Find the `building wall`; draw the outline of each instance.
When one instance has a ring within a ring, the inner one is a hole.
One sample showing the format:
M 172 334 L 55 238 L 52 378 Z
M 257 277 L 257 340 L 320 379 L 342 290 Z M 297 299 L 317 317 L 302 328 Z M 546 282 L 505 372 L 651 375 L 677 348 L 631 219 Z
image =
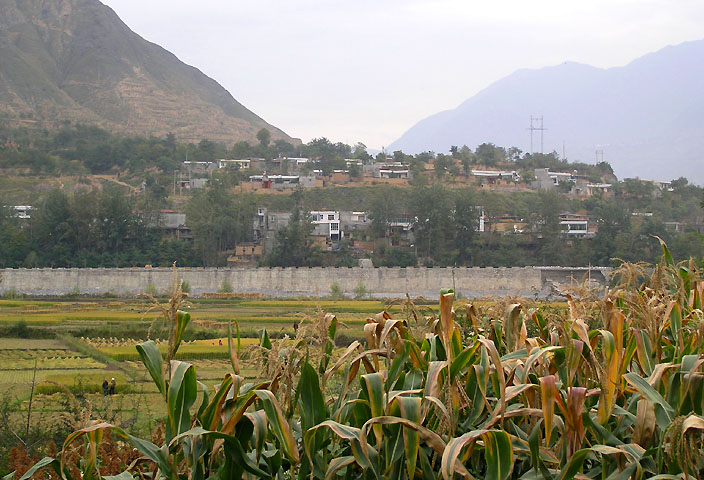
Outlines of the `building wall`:
M 602 268 L 582 269 L 551 267 L 492 268 L 317 268 L 179 268 L 179 276 L 189 283 L 192 295 L 218 291 L 225 279 L 233 285 L 236 292 L 257 292 L 272 296 L 328 295 L 332 283 L 337 283 L 345 293 L 350 294 L 362 283 L 375 297 L 400 297 L 408 293 L 413 296 L 437 297 L 441 288 L 454 288 L 465 297 L 516 295 L 543 298 L 555 293 L 560 287 L 579 282 L 587 275 L 596 285 L 606 285 L 611 270 Z M 106 268 L 86 269 L 75 268 L 71 269 L 0 269 L 0 292 L 14 290 L 20 293 L 34 295 L 61 295 L 77 291 L 82 294 L 97 295 L 107 293 L 132 295 L 145 291 L 150 283 L 159 291 L 167 290 L 172 277 L 170 268 L 141 269 L 110 269 Z

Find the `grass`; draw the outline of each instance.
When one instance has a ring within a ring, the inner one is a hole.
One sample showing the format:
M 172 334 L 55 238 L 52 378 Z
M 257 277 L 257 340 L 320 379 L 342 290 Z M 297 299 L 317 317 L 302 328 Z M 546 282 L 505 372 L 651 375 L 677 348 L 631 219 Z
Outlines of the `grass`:
M 62 350 L 67 348 L 64 343 L 59 340 L 49 339 L 33 339 L 11 338 L 0 338 L 0 351 L 5 350 L 46 350 L 50 349 L 57 350 Z
M 36 393 L 47 395 L 64 392 L 61 386 L 65 387 L 73 393 L 83 393 L 87 392 L 98 393 L 102 393 L 102 384 L 104 380 L 116 379 L 116 393 L 124 393 L 130 391 L 130 384 L 124 374 L 111 371 L 105 371 L 96 373 L 83 371 L 79 375 L 78 373 L 70 374 L 50 374 L 46 376 L 42 382 L 37 385 Z
M 228 347 L 225 339 L 222 346 L 217 344 L 217 340 L 208 340 L 198 344 L 182 344 L 179 349 L 176 356 L 179 359 L 212 359 L 229 358 Z M 119 345 L 121 346 L 103 347 L 98 348 L 99 351 L 109 356 L 117 361 L 135 360 L 139 360 L 139 355 L 134 345 Z M 243 348 L 254 345 L 259 343 L 258 339 L 252 338 L 244 338 L 239 341 Z M 167 345 L 162 344 L 158 347 L 163 356 L 167 353 Z
M 14 361 L 25 360 L 32 360 L 36 358 L 57 358 L 69 356 L 66 349 L 42 349 L 44 350 L 36 349 L 31 350 L 29 349 L 25 350 L 15 349 L 4 349 L 0 351 L 0 361 L 2 361 L 4 366 L 11 366 L 10 363 Z

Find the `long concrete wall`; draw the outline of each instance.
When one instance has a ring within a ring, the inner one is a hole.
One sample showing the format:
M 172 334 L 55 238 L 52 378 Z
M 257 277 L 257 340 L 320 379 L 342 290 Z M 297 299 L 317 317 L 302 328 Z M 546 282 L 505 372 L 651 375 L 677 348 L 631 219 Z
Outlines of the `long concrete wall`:
M 497 268 L 383 268 L 266 268 L 244 269 L 216 268 L 179 268 L 179 277 L 188 282 L 192 296 L 218 291 L 225 282 L 230 282 L 235 292 L 260 293 L 270 296 L 296 296 L 300 295 L 325 296 L 330 292 L 331 285 L 335 283 L 347 294 L 352 294 L 361 283 L 375 297 L 399 297 L 404 295 L 433 297 L 438 295 L 440 288 L 453 288 L 466 297 L 499 296 L 512 295 L 545 298 L 571 283 L 578 283 L 587 277 L 594 285 L 607 285 L 610 272 L 609 268 L 569 268 L 547 267 Z M 153 287 L 158 291 L 167 291 L 173 276 L 170 268 L 140 269 L 116 269 L 104 268 L 88 269 L 74 268 L 60 269 L 0 269 L 0 294 L 9 291 L 38 296 L 54 296 L 72 293 L 95 295 L 110 293 L 120 295 L 134 295 Z

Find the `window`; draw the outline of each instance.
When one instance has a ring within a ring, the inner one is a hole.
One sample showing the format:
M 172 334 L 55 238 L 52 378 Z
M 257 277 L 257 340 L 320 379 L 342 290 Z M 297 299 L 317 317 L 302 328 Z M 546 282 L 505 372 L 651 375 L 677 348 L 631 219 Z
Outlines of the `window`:
M 335 219 L 335 215 L 333 214 L 328 214 L 328 220 L 333 220 Z
M 339 231 L 339 224 L 337 223 L 331 223 L 330 226 L 330 230 L 335 232 Z

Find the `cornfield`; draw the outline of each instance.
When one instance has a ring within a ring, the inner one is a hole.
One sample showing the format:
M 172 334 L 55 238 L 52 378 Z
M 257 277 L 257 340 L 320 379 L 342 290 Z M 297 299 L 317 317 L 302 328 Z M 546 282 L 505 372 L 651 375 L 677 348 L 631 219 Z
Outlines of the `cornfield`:
M 514 302 L 491 308 L 470 304 L 453 309 L 454 291 L 441 291 L 438 315 L 421 316 L 409 300 L 400 319 L 384 311 L 369 319 L 364 327 L 365 344 L 357 340 L 332 362 L 338 320 L 333 314 L 321 315 L 317 330 L 281 349 L 262 330 L 259 342 L 269 380 L 247 384 L 239 374 L 238 340 L 228 341 L 233 371 L 212 391 L 197 382 L 194 365 L 172 359 L 169 377 L 159 348 L 151 341 L 135 347 L 162 397 L 167 418 L 164 444 L 158 445 L 96 420 L 68 437 L 63 447 L 64 453 L 83 440 L 85 457 L 80 466 L 86 479 L 119 473 L 121 479 L 142 477 L 177 479 L 235 478 L 422 479 L 486 478 L 491 479 L 673 479 L 704 477 L 704 321 L 702 310 L 704 284 L 694 262 L 676 265 L 664 243 L 662 261 L 654 267 L 624 264 L 617 274 L 618 283 L 599 299 L 585 291 L 566 294 L 568 309 L 545 315 Z M 131 443 L 144 457 L 119 472 L 103 472 L 95 451 L 105 429 Z M 45 458 L 21 478 L 27 478 L 44 466 L 61 475 L 68 471 L 61 458 Z M 180 312 L 175 328 L 179 336 L 190 320 L 190 315 Z M 202 402 L 195 406 L 198 389 L 203 391 Z

